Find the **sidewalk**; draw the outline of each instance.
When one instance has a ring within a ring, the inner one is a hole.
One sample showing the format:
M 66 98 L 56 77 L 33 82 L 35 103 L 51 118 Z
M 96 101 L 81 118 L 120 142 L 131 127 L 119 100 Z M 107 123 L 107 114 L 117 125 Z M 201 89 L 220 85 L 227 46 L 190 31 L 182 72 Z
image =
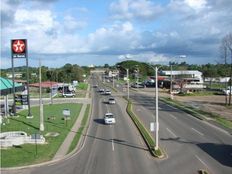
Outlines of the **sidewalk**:
M 76 132 L 78 132 L 79 127 L 80 129 L 82 119 L 84 116 L 87 106 L 87 105 L 88 104 L 84 103 L 81 109 L 80 114 L 77 119 L 75 123 L 67 136 L 57 152 L 54 157 L 53 160 L 61 159 L 63 157 L 67 154 L 70 146 L 76 134 Z M 89 84 L 85 98 L 89 98 L 90 90 L 90 86 Z

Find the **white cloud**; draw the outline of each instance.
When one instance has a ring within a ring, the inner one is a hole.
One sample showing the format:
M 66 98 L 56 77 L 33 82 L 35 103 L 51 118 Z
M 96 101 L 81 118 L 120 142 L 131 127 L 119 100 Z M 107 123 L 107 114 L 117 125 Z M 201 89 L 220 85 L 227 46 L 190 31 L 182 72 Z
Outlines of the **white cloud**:
M 159 5 L 155 5 L 154 2 L 153 2 L 149 0 L 119 0 L 119 1 L 111 3 L 110 8 L 110 10 L 114 19 L 127 20 L 135 19 L 144 20 L 149 20 L 154 19 L 158 16 L 163 12 L 163 8 Z
M 84 21 L 78 20 L 75 18 L 69 15 L 68 15 L 64 17 L 63 26 L 64 26 L 64 30 L 69 32 L 72 31 L 70 32 L 74 31 L 74 32 L 79 29 L 82 29 L 87 26 L 87 23 Z
M 52 12 L 48 10 L 30 10 L 21 9 L 17 10 L 14 16 L 15 24 L 16 25 L 27 28 L 27 30 L 41 30 L 46 31 L 54 27 L 55 21 L 54 23 L 54 18 L 55 18 L 52 14 Z
M 189 7 L 193 8 L 193 9 L 198 11 L 199 10 L 206 8 L 207 1 L 205 0 L 185 0 L 184 3 L 186 3 Z
M 170 57 L 166 56 L 162 54 L 158 54 L 150 51 L 150 53 L 148 50 L 147 52 L 143 52 L 136 54 L 127 54 L 119 55 L 118 58 L 120 61 L 123 60 L 132 60 L 141 61 L 149 63 L 162 64 L 166 64 L 170 61 Z

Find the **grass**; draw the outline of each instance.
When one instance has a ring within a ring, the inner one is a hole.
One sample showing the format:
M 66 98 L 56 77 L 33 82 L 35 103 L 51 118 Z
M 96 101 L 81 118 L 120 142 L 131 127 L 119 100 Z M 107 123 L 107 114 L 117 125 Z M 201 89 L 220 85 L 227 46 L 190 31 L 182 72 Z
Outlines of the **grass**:
M 199 119 L 203 120 L 207 120 L 207 118 L 213 119 L 213 120 L 227 128 L 232 129 L 232 121 L 226 119 L 221 117 L 220 115 L 208 112 L 198 109 L 192 107 L 184 104 L 177 101 L 168 99 L 169 98 L 165 98 L 161 97 L 160 100 L 166 103 L 182 110 L 194 116 Z
M 88 104 L 86 109 L 85 114 L 83 118 L 81 123 L 81 127 L 79 129 L 72 142 L 69 149 L 68 153 L 69 153 L 74 150 L 77 145 L 82 134 L 84 129 L 86 126 L 87 121 L 89 116 L 90 110 L 90 104 Z
M 132 105 L 131 101 L 128 101 L 127 110 L 127 112 L 135 124 L 142 136 L 149 149 L 149 150 L 153 156 L 158 157 L 162 157 L 163 155 L 160 149 L 156 150 L 154 149 L 155 143 L 155 142 L 153 138 L 149 132 L 139 119 L 133 112 L 132 109 Z
M 64 104 L 44 105 L 44 117 L 45 131 L 40 133 L 39 129 L 39 107 L 32 107 L 31 111 L 34 117 L 31 119 L 26 119 L 27 114 L 27 110 L 18 113 L 19 117 L 15 118 L 9 118 L 10 123 L 5 125 L 1 127 L 1 132 L 12 131 L 25 131 L 29 135 L 37 133 L 44 135 L 49 132 L 56 132 L 60 134 L 59 136 L 55 137 L 45 137 L 47 144 L 41 145 L 37 145 L 37 155 L 36 152 L 36 146 L 32 144 L 27 144 L 16 147 L 14 147 L 7 149 L 1 149 L 1 167 L 13 167 L 38 163 L 46 161 L 51 160 L 57 151 L 67 135 L 78 117 L 82 106 L 81 104 L 77 104 L 67 103 L 69 104 Z M 71 118 L 66 125 L 63 119 L 63 115 L 62 113 L 63 109 L 70 109 L 71 114 Z M 52 116 L 56 116 L 55 120 L 48 120 Z
M 87 90 L 88 86 L 88 85 L 89 84 L 80 82 L 78 85 L 77 90 Z
M 176 94 L 179 96 L 206 96 L 213 95 L 217 95 L 220 93 L 213 91 L 196 91 L 198 92 L 188 93 L 184 93 Z

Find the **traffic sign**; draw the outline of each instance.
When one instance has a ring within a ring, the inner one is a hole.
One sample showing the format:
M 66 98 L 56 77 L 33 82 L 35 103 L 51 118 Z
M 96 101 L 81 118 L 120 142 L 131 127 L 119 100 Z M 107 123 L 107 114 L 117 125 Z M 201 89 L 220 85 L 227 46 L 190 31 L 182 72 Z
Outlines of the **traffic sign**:
M 11 46 L 12 58 L 27 58 L 27 40 L 25 39 L 14 39 L 12 40 L 11 41 Z

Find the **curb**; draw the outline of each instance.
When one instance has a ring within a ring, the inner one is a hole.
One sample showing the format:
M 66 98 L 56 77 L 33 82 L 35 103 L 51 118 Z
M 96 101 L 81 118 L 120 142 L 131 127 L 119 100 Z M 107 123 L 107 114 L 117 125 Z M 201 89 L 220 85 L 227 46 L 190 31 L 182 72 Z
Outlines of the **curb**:
M 3 172 L 18 170 L 34 168 L 37 167 L 37 168 L 42 166 L 49 165 L 53 165 L 60 161 L 67 160 L 71 158 L 79 153 L 80 153 L 83 148 L 85 144 L 86 138 L 86 136 L 82 136 L 85 135 L 89 128 L 89 124 L 87 125 L 83 131 L 84 132 L 83 134 L 79 140 L 75 149 L 71 152 L 59 158 L 44 162 L 36 164 L 29 165 L 25 166 L 13 167 L 4 168 L 0 168 L 0 171 Z M 92 115 L 92 109 L 93 99 L 90 105 L 90 111 L 88 116 L 88 120 L 87 123 L 89 123 L 91 115 Z M 91 93 L 91 91 L 87 91 L 90 93 Z M 88 95 L 86 94 L 86 96 L 90 96 Z M 53 159 L 55 156 L 54 154 L 54 156 Z M 88 105 L 87 103 L 86 105 Z M 86 110 L 85 111 L 86 113 Z M 71 143 L 70 144 L 71 146 Z

